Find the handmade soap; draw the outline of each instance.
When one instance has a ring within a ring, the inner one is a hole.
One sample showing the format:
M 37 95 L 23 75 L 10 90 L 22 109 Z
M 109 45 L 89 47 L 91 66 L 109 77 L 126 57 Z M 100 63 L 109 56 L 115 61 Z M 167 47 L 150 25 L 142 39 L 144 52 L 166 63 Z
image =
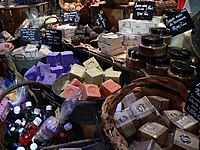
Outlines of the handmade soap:
M 104 79 L 107 80 L 111 79 L 116 82 L 120 84 L 120 79 L 122 72 L 120 71 L 107 71 L 106 73 L 105 71 Z
M 134 127 L 138 125 L 138 123 L 131 110 L 129 109 L 131 108 L 126 108 L 128 109 L 125 109 L 118 113 L 114 115 L 114 118 L 115 124 L 117 128 L 124 137 L 128 139 L 132 138 L 136 133 L 136 127 Z
M 74 62 L 73 52 L 71 51 L 63 51 L 65 52 L 61 52 L 60 55 L 60 61 L 61 65 L 63 65 L 68 66 Z
M 120 54 L 124 52 L 125 51 L 124 47 L 120 47 L 122 48 L 118 48 L 111 51 L 109 51 L 105 49 L 101 49 L 101 52 L 107 55 L 111 56 L 115 56 Z
M 149 141 L 137 142 L 135 145 L 135 146 L 134 150 L 164 150 L 153 140 L 147 140 Z
M 146 122 L 150 122 L 155 120 L 157 117 L 156 110 L 155 108 L 150 102 L 146 96 L 143 97 L 137 101 L 133 103 L 132 104 L 130 107 L 138 121 L 139 121 L 141 125 L 145 124 Z
M 79 94 L 80 90 L 79 88 L 70 84 L 69 84 L 65 87 L 64 91 L 59 95 L 65 98 L 72 98 L 76 97 L 77 94 Z
M 199 137 L 183 130 L 177 128 L 174 134 L 173 139 L 172 148 L 171 146 L 170 150 L 199 150 Z
M 97 60 L 93 57 L 89 59 L 84 62 L 83 63 L 83 64 L 87 70 L 88 69 L 100 67 L 99 62 L 98 64 Z
M 9 105 L 9 103 L 7 102 L 9 102 L 7 98 L 5 98 L 1 101 L 0 106 L 0 119 L 1 119 L 5 118 L 2 116 L 4 112 Z
M 83 80 L 85 72 L 86 69 L 82 66 L 77 64 L 74 64 L 71 69 L 69 73 L 69 79 L 72 80 L 74 78 L 76 78 L 81 81 Z
M 79 88 L 81 92 L 82 90 L 84 85 L 76 78 L 74 78 L 70 83 L 70 84 Z
M 135 102 L 136 100 L 137 102 L 137 99 L 135 95 L 133 94 L 135 93 L 131 93 L 127 95 L 122 99 L 122 103 L 125 109 L 126 108 L 127 108 L 131 106 L 131 104 Z
M 42 64 L 38 66 L 37 67 L 37 74 L 40 76 L 44 76 L 45 73 L 50 73 L 51 72 L 50 68 L 50 64 Z
M 171 126 L 171 120 L 172 120 L 177 117 L 181 115 L 182 113 L 180 111 L 176 110 L 165 110 L 163 113 L 163 117 L 165 121 L 167 124 L 167 125 L 169 128 L 169 129 L 173 128 Z
M 24 77 L 25 77 L 30 80 L 35 81 L 37 76 L 37 67 L 36 66 L 32 66 L 24 75 Z
M 57 75 L 57 79 L 64 71 L 64 70 L 62 66 L 57 66 L 55 67 L 50 67 L 51 73 L 55 73 Z
M 44 76 L 38 76 L 37 75 L 36 82 L 42 82 L 44 80 Z
M 83 91 L 80 99 L 83 100 L 95 100 L 101 98 L 101 96 L 98 86 L 93 84 L 85 84 L 82 91 Z
M 147 97 L 153 106 L 161 113 L 165 110 L 169 109 L 170 100 L 163 97 L 157 96 L 147 96 Z
M 155 122 L 148 122 L 142 126 L 139 130 L 139 139 L 140 141 L 144 141 L 148 140 L 153 139 L 157 142 L 159 146 L 163 147 L 166 146 L 166 143 L 168 135 L 168 128 L 162 125 Z
M 103 81 L 103 74 L 99 69 L 95 68 L 91 68 L 91 69 L 86 70 L 85 75 L 85 82 L 89 84 L 94 84 L 100 86 Z
M 45 73 L 44 76 L 44 80 L 42 82 L 43 84 L 52 85 L 53 83 L 56 79 L 56 74 L 54 73 Z
M 123 35 L 111 33 L 106 33 L 108 34 L 101 34 L 99 37 L 98 41 L 106 44 L 121 43 L 123 40 Z
M 50 52 L 52 53 L 48 53 L 46 57 L 46 61 L 49 65 L 50 64 L 51 67 L 56 67 L 58 64 L 60 60 L 60 52 Z
M 25 56 L 28 58 L 33 58 L 38 57 L 38 48 L 27 48 L 29 49 L 25 49 Z
M 102 51 L 102 48 L 104 50 L 111 51 L 122 47 L 122 42 L 120 43 L 111 44 L 107 44 L 100 42 L 98 42 L 98 49 L 99 47 Z
M 100 89 L 100 90 L 102 97 L 106 97 L 110 95 L 120 89 L 121 89 L 121 86 L 117 83 L 115 82 L 111 79 L 108 80 L 101 84 Z

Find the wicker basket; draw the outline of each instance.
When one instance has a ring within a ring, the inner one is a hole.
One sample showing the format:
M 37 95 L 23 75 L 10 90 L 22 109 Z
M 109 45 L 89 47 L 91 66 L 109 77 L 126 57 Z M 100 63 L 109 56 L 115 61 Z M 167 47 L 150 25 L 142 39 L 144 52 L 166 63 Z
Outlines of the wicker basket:
M 179 82 L 175 80 L 166 77 L 162 77 L 152 76 L 153 77 L 148 77 L 140 78 L 135 80 L 129 85 L 125 87 L 116 93 L 108 97 L 105 101 L 102 107 L 102 115 L 101 115 L 104 125 L 104 131 L 106 135 L 109 139 L 111 143 L 116 150 L 127 150 L 128 148 L 128 143 L 125 139 L 116 128 L 113 118 L 113 116 L 116 110 L 116 108 L 119 102 L 128 94 L 132 92 L 136 95 L 136 97 L 140 98 L 144 96 L 151 96 L 155 95 L 167 98 L 171 100 L 177 107 L 175 107 L 179 110 L 183 110 L 183 107 L 188 97 L 188 93 L 185 87 Z

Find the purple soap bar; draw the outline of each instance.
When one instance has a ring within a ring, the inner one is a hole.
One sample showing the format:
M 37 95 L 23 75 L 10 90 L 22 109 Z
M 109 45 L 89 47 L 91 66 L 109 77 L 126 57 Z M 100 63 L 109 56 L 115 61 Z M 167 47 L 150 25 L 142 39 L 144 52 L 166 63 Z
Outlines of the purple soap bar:
M 24 77 L 25 77 L 30 80 L 35 81 L 36 81 L 37 73 L 37 67 L 35 65 L 33 66 L 25 73 Z
M 60 59 L 61 65 L 65 65 L 66 66 L 72 64 L 74 60 L 73 53 L 72 51 L 63 51 L 65 52 L 61 52 L 61 61 Z
M 50 64 L 51 67 L 55 67 L 59 64 L 60 60 L 60 52 L 51 52 L 47 54 L 46 58 L 46 62 L 49 64 Z
M 37 76 L 36 81 L 38 82 L 42 82 L 44 80 L 44 76 Z
M 38 62 L 37 65 L 37 67 L 45 64 L 41 62 Z
M 55 80 L 56 80 L 56 76 L 58 76 L 54 73 L 45 73 L 44 78 L 44 80 L 42 82 L 43 84 L 52 85 Z
M 0 119 L 2 119 L 2 115 L 6 109 L 7 106 L 8 108 L 8 100 L 9 99 L 5 98 L 1 101 L 0 106 Z
M 62 66 L 58 66 L 54 67 L 50 67 L 51 71 L 51 73 L 53 73 L 57 74 L 57 79 L 64 71 L 64 70 Z
M 69 65 L 62 65 L 63 67 L 63 73 L 67 73 L 72 69 L 70 68 L 74 65 L 71 64 Z
M 50 64 L 43 64 L 37 67 L 37 72 L 38 74 L 36 75 L 40 76 L 44 76 L 45 73 L 50 73 Z

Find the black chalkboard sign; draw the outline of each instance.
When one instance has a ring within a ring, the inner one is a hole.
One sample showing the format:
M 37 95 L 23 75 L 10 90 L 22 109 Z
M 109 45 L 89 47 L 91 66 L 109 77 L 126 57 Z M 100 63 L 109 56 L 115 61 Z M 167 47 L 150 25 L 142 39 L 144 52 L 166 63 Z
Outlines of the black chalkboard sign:
M 166 27 L 170 29 L 172 36 L 175 36 L 189 30 L 194 28 L 194 24 L 189 14 L 186 9 L 184 9 L 177 14 L 173 16 L 167 17 L 169 18 L 164 19 L 164 23 L 166 26 Z
M 102 29 L 109 30 L 110 30 L 111 26 L 108 20 L 103 11 L 104 10 L 99 10 L 99 11 L 94 18 L 94 24 L 98 26 L 102 26 L 104 28 Z
M 155 2 L 135 2 L 134 6 L 133 7 L 133 19 L 144 20 L 152 20 L 154 12 L 155 4 Z
M 78 24 L 78 23 L 80 20 L 80 13 L 77 11 L 67 11 L 61 10 L 60 14 L 61 12 L 61 15 L 62 21 L 66 23 L 74 24 Z
M 196 119 L 199 121 L 200 121 L 200 75 L 198 75 L 194 83 L 189 95 L 188 101 L 186 103 L 185 107 L 185 111 L 186 111 Z
M 40 41 L 40 33 L 39 28 L 22 28 L 20 31 L 20 36 L 22 41 L 28 41 L 32 43 L 39 43 Z

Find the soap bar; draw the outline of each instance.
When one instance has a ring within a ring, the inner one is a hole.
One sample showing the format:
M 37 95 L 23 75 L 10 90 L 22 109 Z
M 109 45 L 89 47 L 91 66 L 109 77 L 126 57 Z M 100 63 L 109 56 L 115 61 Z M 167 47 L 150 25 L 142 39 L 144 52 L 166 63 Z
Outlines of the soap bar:
M 101 52 L 107 55 L 111 56 L 115 56 L 120 54 L 124 52 L 125 51 L 124 47 L 120 47 L 122 48 L 118 48 L 111 51 L 109 51 L 106 49 L 101 49 Z
M 52 53 L 48 53 L 46 57 L 46 61 L 48 65 L 49 63 L 51 67 L 56 67 L 58 64 L 60 60 L 60 53 L 58 52 L 50 52 Z
M 44 80 L 44 76 L 38 76 L 37 75 L 36 82 L 42 82 Z
M 131 108 L 126 108 L 128 109 L 125 109 L 118 113 L 114 115 L 114 118 L 115 124 L 117 128 L 123 136 L 127 139 L 129 139 L 133 137 L 136 133 L 136 127 L 134 127 L 138 125 L 138 123 L 131 110 L 129 109 Z
M 37 67 L 35 65 L 31 67 L 24 75 L 24 77 L 25 77 L 30 80 L 35 81 L 36 81 L 37 73 Z
M 65 73 L 67 73 L 72 69 L 70 68 L 74 65 L 70 64 L 72 65 L 62 65 L 63 69 L 64 74 Z
M 83 64 L 87 70 L 88 69 L 100 67 L 99 62 L 98 64 L 97 60 L 93 57 L 89 59 L 84 62 L 83 63 Z
M 0 119 L 3 119 L 2 116 L 4 112 L 9 105 L 8 102 L 8 100 L 9 99 L 5 98 L 1 101 L 0 106 Z
M 168 128 L 162 125 L 155 122 L 148 122 L 145 124 L 140 128 L 139 129 L 139 137 L 140 141 L 144 141 L 153 139 L 157 142 L 159 146 L 163 147 L 167 146 L 166 143 L 168 135 Z
M 99 37 L 98 42 L 101 42 L 107 44 L 118 43 L 122 43 L 123 39 L 123 35 L 111 33 L 106 33 L 108 34 L 101 34 Z
M 136 102 L 137 100 L 136 95 L 135 97 L 134 93 L 131 93 L 127 95 L 121 100 L 123 101 L 121 101 L 124 107 L 125 108 L 126 108 L 130 107 L 132 103 Z
M 171 146 L 170 150 L 199 150 L 199 137 L 195 135 L 185 131 L 177 128 L 175 132 L 174 133 L 172 147 Z
M 42 64 L 38 66 L 37 69 L 37 74 L 40 76 L 44 76 L 46 72 L 47 73 L 50 73 L 51 72 L 50 68 L 50 64 Z
M 120 84 L 120 81 L 121 77 L 120 79 L 122 72 L 120 71 L 107 71 L 106 73 L 105 71 L 104 79 L 107 80 L 111 79 L 116 82 Z
M 98 86 L 93 84 L 85 84 L 83 88 L 83 91 L 80 99 L 83 100 L 94 100 L 102 98 L 101 97 L 101 96 Z
M 69 84 L 65 87 L 64 91 L 59 95 L 65 98 L 73 98 L 78 97 L 76 96 L 80 93 L 80 89 L 77 87 L 70 84 Z
M 164 110 L 168 110 L 169 108 L 170 100 L 163 97 L 157 96 L 148 96 L 148 98 L 152 105 L 154 105 L 154 106 L 161 114 Z
M 69 80 L 72 80 L 73 78 L 77 78 L 78 80 L 83 81 L 83 79 L 85 72 L 86 69 L 82 66 L 77 64 L 74 64 L 71 69 L 69 75 Z
M 38 57 L 38 48 L 27 48 L 29 49 L 25 49 L 25 56 L 28 58 L 33 58 Z
M 65 51 L 60 53 L 61 55 L 60 59 L 61 65 L 63 65 L 67 66 L 68 64 L 68 66 L 74 62 L 73 52 L 71 51 Z
M 56 76 L 58 76 L 54 73 L 45 73 L 44 76 L 44 80 L 42 82 L 43 84 L 52 85 L 55 80 L 56 80 Z
M 64 70 L 62 66 L 57 66 L 55 67 L 50 67 L 51 73 L 55 73 L 57 75 L 57 79 L 64 71 Z
M 103 74 L 99 69 L 95 68 L 91 68 L 91 69 L 86 70 L 85 75 L 85 82 L 89 84 L 94 84 L 98 86 L 101 85 L 102 81 L 103 83 Z
M 171 122 L 171 120 L 175 120 L 174 119 L 182 114 L 180 111 L 176 110 L 165 110 L 163 113 L 163 117 L 165 121 L 166 122 L 168 127 L 169 127 L 169 129 L 173 128 Z
M 145 124 L 145 123 L 154 121 L 157 117 L 156 110 L 155 108 L 150 102 L 146 96 L 143 97 L 137 101 L 131 104 L 133 105 L 129 106 L 131 107 L 131 109 L 139 122 L 140 122 L 141 125 Z
M 47 55 L 52 52 L 52 51 L 47 48 L 42 48 L 38 51 L 41 53 L 45 55 Z
M 115 82 L 111 79 L 108 80 L 101 84 L 100 89 L 100 90 L 102 97 L 106 97 L 110 95 L 120 89 L 121 89 L 121 86 L 117 83 Z
M 70 84 L 79 88 L 81 92 L 83 90 L 83 86 L 85 86 L 76 78 L 74 78 L 70 83 Z
M 112 44 L 114 43 L 111 44 L 107 44 L 100 42 L 98 42 L 98 48 L 108 50 L 106 51 L 111 51 L 122 47 L 122 41 L 120 44 L 119 42 L 117 43 Z
M 137 142 L 135 145 L 135 146 L 134 150 L 164 150 L 153 140 L 147 140 L 149 141 Z

